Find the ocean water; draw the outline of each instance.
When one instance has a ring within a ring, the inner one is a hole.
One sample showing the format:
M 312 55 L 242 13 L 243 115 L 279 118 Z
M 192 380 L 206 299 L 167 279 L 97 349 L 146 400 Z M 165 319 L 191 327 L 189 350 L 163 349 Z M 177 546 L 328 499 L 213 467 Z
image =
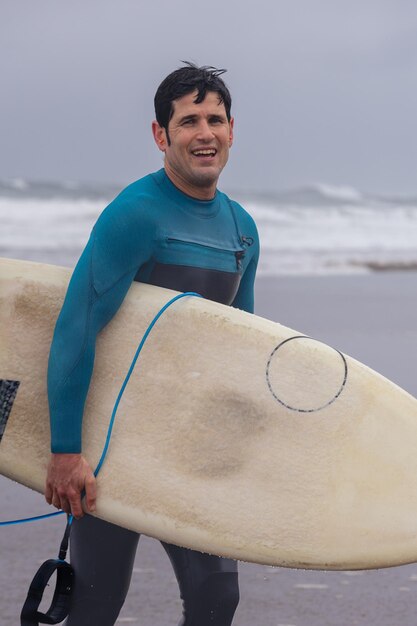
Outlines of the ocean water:
M 241 202 L 256 220 L 261 238 L 262 253 L 259 269 L 259 275 L 301 275 L 366 273 L 372 271 L 417 269 L 417 197 L 390 198 L 362 193 L 354 188 L 313 185 L 269 195 L 255 194 L 245 196 L 231 191 L 230 196 Z M 88 238 L 89 232 L 101 211 L 122 188 L 116 185 L 91 185 L 71 183 L 36 183 L 18 179 L 0 181 L 0 256 L 73 266 Z

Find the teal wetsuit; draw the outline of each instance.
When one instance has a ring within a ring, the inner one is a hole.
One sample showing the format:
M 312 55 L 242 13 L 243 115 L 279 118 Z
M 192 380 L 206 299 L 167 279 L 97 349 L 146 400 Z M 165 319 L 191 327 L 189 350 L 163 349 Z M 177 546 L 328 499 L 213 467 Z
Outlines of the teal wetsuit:
M 171 182 L 163 169 L 130 185 L 107 207 L 98 220 L 72 277 L 64 304 L 56 325 L 49 361 L 48 384 L 53 452 L 81 452 L 82 415 L 93 367 L 96 336 L 118 310 L 133 280 L 183 291 L 195 291 L 208 298 L 252 312 L 254 304 L 253 289 L 259 250 L 258 236 L 254 222 L 242 207 L 217 190 L 214 200 L 200 201 L 183 194 Z M 75 572 L 75 587 L 67 626 L 85 626 L 92 624 L 111 626 L 115 623 L 128 589 L 139 535 L 89 516 L 74 522 L 71 539 L 71 559 Z M 183 605 L 182 626 L 230 626 L 238 600 L 237 566 L 234 561 L 200 553 L 163 543 L 178 579 Z

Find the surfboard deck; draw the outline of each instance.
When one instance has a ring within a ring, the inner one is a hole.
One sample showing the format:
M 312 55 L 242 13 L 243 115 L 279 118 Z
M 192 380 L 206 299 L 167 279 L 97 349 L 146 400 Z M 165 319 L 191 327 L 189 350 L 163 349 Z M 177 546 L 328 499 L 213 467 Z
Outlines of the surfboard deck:
M 378 568 L 417 561 L 417 401 L 403 390 L 357 361 L 322 343 L 269 320 L 206 300 L 186 297 L 175 303 L 158 321 L 146 344 L 120 404 L 108 455 L 98 478 L 97 516 L 158 539 L 221 556 L 279 566 L 328 569 Z M 71 272 L 65 268 L 5 259 L 0 260 L 0 455 L 0 473 L 42 493 L 49 456 L 49 422 L 46 389 L 46 371 L 50 341 Z M 111 411 L 138 344 L 155 313 L 175 294 L 171 291 L 141 284 L 133 284 L 120 310 L 98 337 L 95 365 L 83 423 L 84 454 L 95 468 L 105 441 Z

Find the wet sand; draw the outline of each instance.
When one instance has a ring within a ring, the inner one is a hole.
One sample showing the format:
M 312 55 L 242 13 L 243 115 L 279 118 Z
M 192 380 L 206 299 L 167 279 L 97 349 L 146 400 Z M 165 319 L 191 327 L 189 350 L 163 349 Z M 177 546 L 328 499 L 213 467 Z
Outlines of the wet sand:
M 417 274 L 410 272 L 336 277 L 287 277 L 259 280 L 257 287 L 257 313 L 329 343 L 380 372 L 417 397 Z M 324 572 L 283 569 L 241 563 L 240 568 L 241 601 L 234 622 L 236 626 L 389 626 L 415 626 L 417 617 L 417 564 L 382 570 L 357 572 Z M 14 527 L 0 528 L 0 626 L 17 626 L 21 607 L 31 578 L 41 562 L 56 555 L 64 527 L 64 519 L 57 519 Z M 137 624 L 143 626 L 173 626 L 179 622 L 181 610 L 177 586 L 168 560 L 159 542 L 141 537 L 130 592 L 117 624 Z M 41 496 L 0 477 L 1 520 L 44 512 L 47 508 Z

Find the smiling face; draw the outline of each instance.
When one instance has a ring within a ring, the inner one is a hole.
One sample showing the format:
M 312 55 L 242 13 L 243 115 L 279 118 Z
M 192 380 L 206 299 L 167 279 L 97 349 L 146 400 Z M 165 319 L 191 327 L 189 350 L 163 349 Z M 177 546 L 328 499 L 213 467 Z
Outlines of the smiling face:
M 178 99 L 173 102 L 173 114 L 169 122 L 168 128 L 169 140 L 165 129 L 154 120 L 152 127 L 155 140 L 159 149 L 165 153 L 164 165 L 167 174 L 171 181 L 183 192 L 198 199 L 210 199 L 214 196 L 218 179 L 223 168 L 226 165 L 233 140 L 233 118 L 229 121 L 226 115 L 224 104 L 219 102 L 218 92 L 208 92 L 204 100 L 197 105 L 194 101 L 197 96 L 197 90 Z

